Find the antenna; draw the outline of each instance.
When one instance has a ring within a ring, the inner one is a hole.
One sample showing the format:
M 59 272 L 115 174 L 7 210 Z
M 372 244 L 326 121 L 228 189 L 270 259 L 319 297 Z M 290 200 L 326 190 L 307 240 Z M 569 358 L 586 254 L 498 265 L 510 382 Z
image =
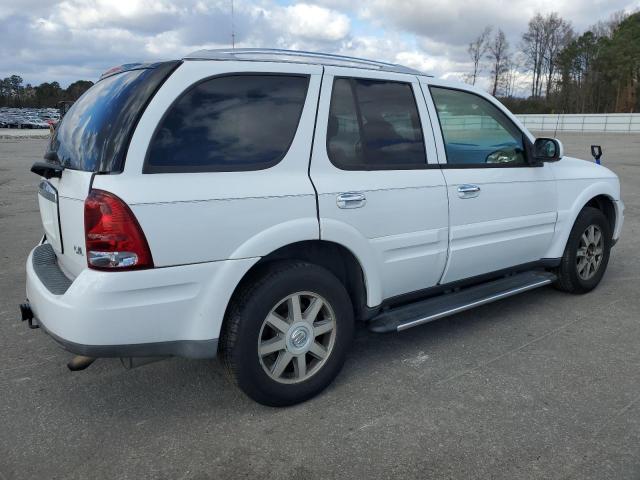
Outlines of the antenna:
M 232 49 L 235 49 L 235 38 L 234 17 L 234 0 L 231 0 L 231 33 L 232 45 Z

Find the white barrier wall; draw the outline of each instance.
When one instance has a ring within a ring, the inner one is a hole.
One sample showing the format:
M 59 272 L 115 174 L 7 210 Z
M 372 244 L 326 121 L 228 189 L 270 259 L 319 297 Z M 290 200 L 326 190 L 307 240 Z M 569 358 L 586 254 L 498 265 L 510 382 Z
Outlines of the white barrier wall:
M 520 121 L 531 131 L 600 132 L 635 133 L 640 133 L 640 114 L 522 114 L 517 116 Z

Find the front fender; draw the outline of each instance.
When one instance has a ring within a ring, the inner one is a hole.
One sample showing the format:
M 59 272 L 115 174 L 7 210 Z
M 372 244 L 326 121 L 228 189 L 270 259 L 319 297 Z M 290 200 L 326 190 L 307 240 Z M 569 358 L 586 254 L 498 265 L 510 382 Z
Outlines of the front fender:
M 585 186 L 584 182 L 593 182 L 593 180 L 579 179 L 567 180 L 558 182 L 558 215 L 554 235 L 552 239 L 551 245 L 545 257 L 548 258 L 558 258 L 562 257 L 568 238 L 579 213 L 590 200 L 600 195 L 604 195 L 613 201 L 616 206 L 616 225 L 619 225 L 620 217 L 620 208 L 619 202 L 615 201 L 619 198 L 619 190 L 613 182 L 603 179 Z M 619 231 L 619 227 L 614 230 Z

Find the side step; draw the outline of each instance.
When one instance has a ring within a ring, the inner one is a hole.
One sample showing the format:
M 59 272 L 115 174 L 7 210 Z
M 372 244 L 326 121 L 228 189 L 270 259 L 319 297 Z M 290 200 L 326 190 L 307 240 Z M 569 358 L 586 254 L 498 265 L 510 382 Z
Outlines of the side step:
M 400 331 L 429 322 L 530 290 L 550 284 L 557 279 L 553 273 L 542 271 L 529 271 L 509 276 L 493 281 L 462 289 L 452 293 L 448 293 L 385 311 L 372 319 L 368 326 L 369 330 L 379 333 L 385 333 L 395 331 Z

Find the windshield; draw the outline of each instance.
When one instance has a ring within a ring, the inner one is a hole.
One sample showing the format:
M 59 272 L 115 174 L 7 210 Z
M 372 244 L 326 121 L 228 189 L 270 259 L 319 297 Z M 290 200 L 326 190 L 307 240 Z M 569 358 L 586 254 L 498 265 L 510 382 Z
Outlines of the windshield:
M 51 152 L 55 152 L 61 164 L 66 168 L 85 171 L 109 173 L 122 171 L 129 140 L 137 122 L 146 106 L 163 81 L 180 62 L 165 62 L 156 67 L 127 71 L 100 80 L 76 101 L 63 118 L 51 140 L 47 157 L 51 159 Z

